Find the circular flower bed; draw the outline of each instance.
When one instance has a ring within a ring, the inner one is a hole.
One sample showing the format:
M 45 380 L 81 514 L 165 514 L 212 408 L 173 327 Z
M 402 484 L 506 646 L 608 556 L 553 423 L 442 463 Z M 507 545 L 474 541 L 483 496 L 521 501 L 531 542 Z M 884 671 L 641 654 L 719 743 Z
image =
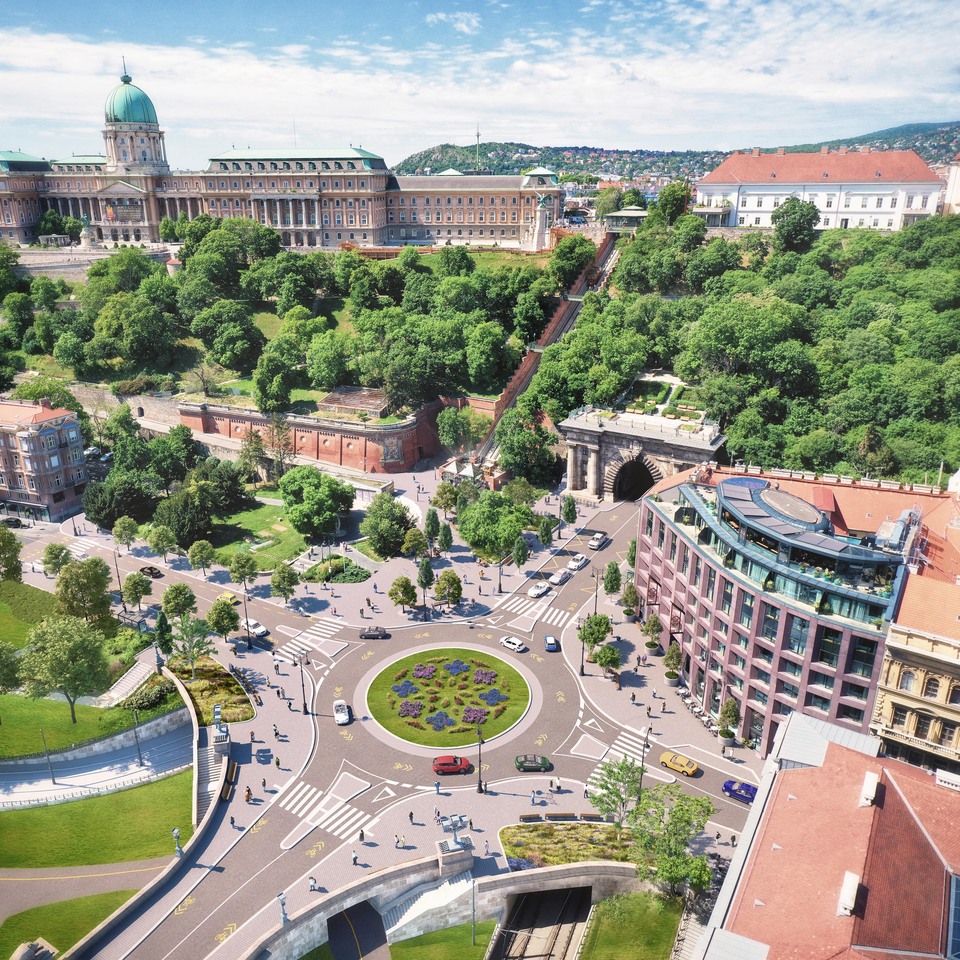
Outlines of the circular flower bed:
M 412 743 L 450 749 L 476 743 L 478 722 L 485 741 L 504 732 L 522 716 L 529 702 L 530 694 L 526 681 L 513 667 L 495 656 L 471 650 L 447 648 L 428 651 L 395 661 L 380 672 L 369 687 L 367 707 L 372 717 L 391 733 Z

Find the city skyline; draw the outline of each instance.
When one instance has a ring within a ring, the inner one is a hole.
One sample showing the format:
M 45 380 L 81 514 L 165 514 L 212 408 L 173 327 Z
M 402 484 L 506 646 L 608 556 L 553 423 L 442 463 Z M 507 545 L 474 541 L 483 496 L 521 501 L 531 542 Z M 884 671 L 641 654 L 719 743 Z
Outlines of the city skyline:
M 316 18 L 285 0 L 266 7 L 243 0 L 232 4 L 225 20 L 220 5 L 174 2 L 152 17 L 142 8 L 51 2 L 38 9 L 10 9 L 0 33 L 0 64 L 7 94 L 0 102 L 1 147 L 55 159 L 102 151 L 102 104 L 122 71 L 121 62 L 156 105 L 172 166 L 183 170 L 205 166 L 208 158 L 232 147 L 321 147 L 360 144 L 395 165 L 411 153 L 445 142 L 472 144 L 479 124 L 481 138 L 554 146 L 582 144 L 610 149 L 727 149 L 829 140 L 912 122 L 948 122 L 960 117 L 960 79 L 950 47 L 960 15 L 934 0 L 917 0 L 907 18 L 893 0 L 879 0 L 868 7 L 849 3 L 713 0 L 691 3 L 564 0 L 523 4 L 494 0 L 453 3 L 372 1 L 361 5 L 318 4 Z

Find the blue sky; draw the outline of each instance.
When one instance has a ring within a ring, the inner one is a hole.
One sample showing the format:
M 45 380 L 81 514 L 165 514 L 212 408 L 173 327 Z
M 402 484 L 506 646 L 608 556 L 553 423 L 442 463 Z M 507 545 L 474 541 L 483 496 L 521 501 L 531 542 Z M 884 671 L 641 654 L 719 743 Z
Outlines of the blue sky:
M 472 143 L 479 122 L 482 139 L 542 144 L 665 149 L 767 146 L 841 138 L 908 122 L 960 120 L 960 77 L 955 46 L 960 24 L 960 4 L 946 0 L 530 0 L 359 0 L 250 0 L 105 3 L 100 0 L 45 0 L 37 4 L 6 5 L 0 33 L 0 146 L 53 158 L 102 150 L 103 101 L 118 79 L 122 55 L 135 82 L 151 96 L 166 134 L 170 165 L 185 169 L 203 166 L 209 156 L 229 147 L 360 144 L 395 164 L 410 153 L 443 142 Z

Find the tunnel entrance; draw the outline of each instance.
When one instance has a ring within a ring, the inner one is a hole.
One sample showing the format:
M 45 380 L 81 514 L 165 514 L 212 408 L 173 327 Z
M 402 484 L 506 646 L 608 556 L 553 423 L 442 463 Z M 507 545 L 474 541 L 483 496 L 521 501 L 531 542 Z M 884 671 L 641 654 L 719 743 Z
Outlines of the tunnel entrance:
M 623 464 L 614 478 L 612 491 L 613 499 L 634 501 L 638 499 L 657 482 L 660 478 L 654 474 L 643 459 L 638 458 Z

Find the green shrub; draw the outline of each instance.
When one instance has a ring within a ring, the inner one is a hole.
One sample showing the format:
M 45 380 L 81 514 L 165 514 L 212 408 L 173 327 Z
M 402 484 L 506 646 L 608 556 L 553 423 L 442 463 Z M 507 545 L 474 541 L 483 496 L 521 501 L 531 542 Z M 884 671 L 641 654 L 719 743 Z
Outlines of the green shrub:
M 124 709 L 133 710 L 147 710 L 159 706 L 171 695 L 178 695 L 176 685 L 167 678 L 160 678 L 154 683 L 146 684 L 125 699 L 121 705 Z

